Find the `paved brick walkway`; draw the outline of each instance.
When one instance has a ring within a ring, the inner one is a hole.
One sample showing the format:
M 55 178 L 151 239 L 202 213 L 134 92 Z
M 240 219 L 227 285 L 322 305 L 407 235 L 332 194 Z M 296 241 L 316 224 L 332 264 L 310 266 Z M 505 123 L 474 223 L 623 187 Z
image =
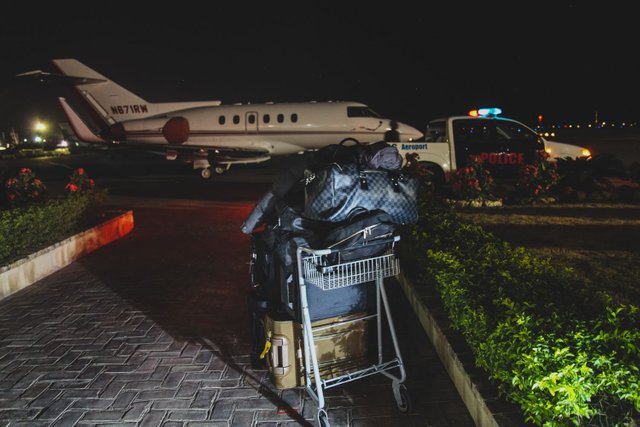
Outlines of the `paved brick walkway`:
M 158 201 L 123 207 L 134 207 L 135 231 L 0 302 L 0 425 L 28 425 L 253 426 L 315 425 L 316 407 L 301 389 L 279 390 L 272 388 L 265 371 L 250 369 L 248 353 L 248 332 L 245 299 L 248 288 L 248 238 L 238 231 L 241 223 L 252 206 L 248 204 L 224 204 L 184 201 Z M 333 426 L 448 426 L 463 427 L 475 425 L 399 289 L 390 289 L 396 323 L 408 375 L 407 384 L 415 403 L 412 414 L 398 414 L 388 378 L 379 375 L 328 391 L 329 415 Z

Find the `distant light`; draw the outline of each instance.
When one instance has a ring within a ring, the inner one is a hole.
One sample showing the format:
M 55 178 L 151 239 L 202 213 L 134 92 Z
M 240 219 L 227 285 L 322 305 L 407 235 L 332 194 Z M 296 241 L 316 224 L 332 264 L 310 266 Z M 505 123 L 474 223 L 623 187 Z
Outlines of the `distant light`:
M 8 147 L 2 146 L 0 146 L 0 150 L 6 150 L 7 148 Z
M 25 137 L 25 139 L 23 139 L 23 142 L 27 142 L 28 141 Z
M 68 147 L 68 142 L 66 140 L 62 140 L 56 145 L 59 147 Z
M 37 142 L 38 143 L 42 142 L 42 138 L 39 136 L 35 136 L 34 138 L 34 142 Z
M 592 156 L 591 155 L 591 154 L 590 150 L 589 150 L 585 148 L 583 148 L 581 152 L 581 156 L 588 157 Z
M 468 112 L 468 115 L 472 117 L 478 117 L 479 115 L 478 110 L 472 110 Z
M 38 131 L 42 131 L 46 130 L 46 124 L 42 122 L 38 121 L 35 125 L 35 130 Z

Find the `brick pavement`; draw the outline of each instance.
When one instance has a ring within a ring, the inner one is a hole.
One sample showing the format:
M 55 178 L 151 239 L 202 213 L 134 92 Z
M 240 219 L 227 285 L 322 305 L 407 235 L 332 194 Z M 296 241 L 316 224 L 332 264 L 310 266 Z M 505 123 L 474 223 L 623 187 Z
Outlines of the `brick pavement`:
M 316 407 L 301 389 L 277 390 L 271 386 L 265 371 L 250 369 L 248 353 L 248 332 L 245 299 L 248 286 L 248 239 L 238 228 L 251 207 L 247 204 L 217 204 L 209 202 L 160 201 L 133 206 L 136 226 L 133 232 L 0 302 L 0 425 L 57 426 L 87 425 L 186 426 L 278 426 L 315 425 Z M 414 400 L 414 412 L 406 415 L 398 414 L 388 378 L 378 375 L 329 390 L 327 400 L 330 418 L 333 426 L 471 426 L 475 425 L 399 289 L 395 287 L 389 290 L 408 378 L 406 383 Z

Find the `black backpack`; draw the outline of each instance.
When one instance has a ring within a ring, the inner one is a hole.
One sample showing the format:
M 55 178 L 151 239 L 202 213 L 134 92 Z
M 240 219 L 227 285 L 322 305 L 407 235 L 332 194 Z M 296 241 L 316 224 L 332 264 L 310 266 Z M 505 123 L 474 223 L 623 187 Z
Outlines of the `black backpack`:
M 382 254 L 388 249 L 390 245 L 378 244 L 382 241 L 388 241 L 393 238 L 396 227 L 390 215 L 382 210 L 377 209 L 369 211 L 364 211 L 352 217 L 348 220 L 337 224 L 335 228 L 327 234 L 324 240 L 324 247 L 339 250 L 339 252 L 330 254 L 327 260 L 332 264 L 347 262 L 360 259 L 378 256 Z

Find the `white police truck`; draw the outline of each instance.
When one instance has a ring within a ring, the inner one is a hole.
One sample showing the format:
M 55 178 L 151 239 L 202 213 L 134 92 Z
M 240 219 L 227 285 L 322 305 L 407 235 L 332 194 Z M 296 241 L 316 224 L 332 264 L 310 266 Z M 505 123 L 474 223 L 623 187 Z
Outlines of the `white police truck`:
M 404 158 L 407 153 L 417 153 L 420 162 L 432 172 L 436 185 L 448 182 L 452 172 L 466 166 L 470 155 L 476 155 L 481 157 L 494 178 L 501 179 L 515 178 L 522 164 L 532 163 L 537 151 L 544 150 L 550 155 L 550 159 L 587 157 L 591 155 L 588 148 L 547 140 L 527 126 L 515 120 L 499 117 L 502 111 L 498 108 L 485 108 L 470 111 L 467 116 L 455 116 L 431 120 L 428 124 L 423 138 L 414 142 L 403 142 L 393 143 Z

